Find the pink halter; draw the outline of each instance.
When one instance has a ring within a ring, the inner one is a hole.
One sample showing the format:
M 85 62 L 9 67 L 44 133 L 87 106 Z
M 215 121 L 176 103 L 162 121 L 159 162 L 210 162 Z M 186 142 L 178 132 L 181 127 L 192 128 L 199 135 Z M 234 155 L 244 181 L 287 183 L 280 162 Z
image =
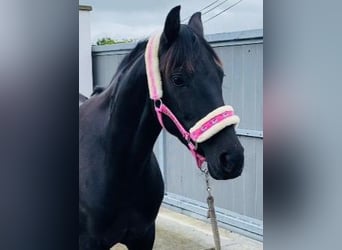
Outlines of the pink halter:
M 219 107 L 208 114 L 200 120 L 188 131 L 183 126 L 172 112 L 162 101 L 162 83 L 159 68 L 159 62 L 158 53 L 161 33 L 151 36 L 148 42 L 145 53 L 145 60 L 148 83 L 150 98 L 154 101 L 154 105 L 158 120 L 162 127 L 165 128 L 163 121 L 163 114 L 169 117 L 175 125 L 183 137 L 187 142 L 189 150 L 195 159 L 198 167 L 201 168 L 201 166 L 206 159 L 197 152 L 197 143 L 200 143 L 208 139 L 229 125 L 235 125 L 239 123 L 239 117 L 234 114 L 234 109 L 230 106 L 223 106 Z

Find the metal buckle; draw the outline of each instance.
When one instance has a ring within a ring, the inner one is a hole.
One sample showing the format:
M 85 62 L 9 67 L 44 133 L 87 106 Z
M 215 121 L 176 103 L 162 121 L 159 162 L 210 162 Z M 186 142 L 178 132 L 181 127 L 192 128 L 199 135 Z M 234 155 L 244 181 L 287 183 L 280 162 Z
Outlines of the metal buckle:
M 205 160 L 200 168 L 200 171 L 207 175 L 209 173 L 208 169 L 208 165 L 206 161 Z
M 198 143 L 194 141 L 190 138 L 190 136 L 186 138 L 185 138 L 187 142 L 188 146 L 189 144 L 193 145 L 195 150 L 197 150 L 198 146 Z

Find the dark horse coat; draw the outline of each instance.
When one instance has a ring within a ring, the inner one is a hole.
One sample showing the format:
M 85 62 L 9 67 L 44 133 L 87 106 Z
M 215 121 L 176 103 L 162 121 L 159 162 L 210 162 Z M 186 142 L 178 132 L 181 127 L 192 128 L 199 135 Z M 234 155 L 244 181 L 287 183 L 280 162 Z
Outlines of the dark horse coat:
M 152 249 L 155 235 L 155 221 L 164 193 L 164 186 L 160 170 L 153 151 L 153 146 L 161 130 L 153 106 L 153 102 L 149 99 L 144 58 L 146 41 L 139 43 L 134 50 L 123 59 L 110 85 L 104 91 L 99 91 L 80 106 L 79 142 L 80 146 L 79 157 L 80 164 L 79 175 L 79 215 L 80 227 L 79 239 L 80 249 L 105 250 L 119 242 L 126 244 L 129 249 Z M 163 100 L 172 110 L 186 128 L 190 128 L 194 123 L 210 111 L 223 105 L 222 86 L 223 71 L 219 59 L 203 37 L 203 30 L 200 13 L 195 13 L 190 20 L 188 25 L 180 25 L 179 16 L 180 6 L 171 10 L 166 19 L 159 52 L 164 95 Z M 241 174 L 243 162 L 243 149 L 235 134 L 234 129 L 231 125 L 200 146 L 199 150 L 207 158 L 210 175 L 216 179 L 235 178 Z M 172 123 L 166 118 L 164 123 L 168 131 L 185 143 Z

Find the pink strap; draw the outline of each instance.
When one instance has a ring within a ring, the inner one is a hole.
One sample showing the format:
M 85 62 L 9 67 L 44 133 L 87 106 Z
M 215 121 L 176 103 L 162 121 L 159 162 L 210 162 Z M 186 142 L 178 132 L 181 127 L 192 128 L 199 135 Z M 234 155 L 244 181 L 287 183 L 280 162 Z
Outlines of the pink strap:
M 202 165 L 206 160 L 206 158 L 198 153 L 195 146 L 194 147 L 193 143 L 189 142 L 188 145 L 190 151 L 193 156 L 196 160 L 197 165 L 200 170 Z
M 165 127 L 163 121 L 162 115 L 164 114 L 168 116 L 173 122 L 182 135 L 184 139 L 188 142 L 188 147 L 191 153 L 196 160 L 196 162 L 199 169 L 202 165 L 205 160 L 206 160 L 204 156 L 201 155 L 197 152 L 196 147 L 191 141 L 190 138 L 190 134 L 181 124 L 176 117 L 168 107 L 161 102 L 161 99 L 156 101 L 160 101 L 160 103 L 159 107 L 157 106 L 155 101 L 155 109 L 159 122 L 164 129 Z
M 153 35 L 150 39 L 149 39 L 146 47 L 145 56 L 146 72 L 148 81 L 149 93 L 151 99 L 156 100 L 160 99 L 162 97 L 161 76 L 159 72 L 159 66 L 158 51 L 160 40 L 160 33 Z
M 184 138 L 188 141 L 190 137 L 190 133 L 186 131 L 176 117 L 168 107 L 161 102 L 160 106 L 159 107 L 155 106 L 155 111 L 157 112 L 157 116 L 159 121 L 161 125 L 165 128 L 164 123 L 163 125 L 162 114 L 163 114 L 167 115 L 173 122 L 176 126 Z

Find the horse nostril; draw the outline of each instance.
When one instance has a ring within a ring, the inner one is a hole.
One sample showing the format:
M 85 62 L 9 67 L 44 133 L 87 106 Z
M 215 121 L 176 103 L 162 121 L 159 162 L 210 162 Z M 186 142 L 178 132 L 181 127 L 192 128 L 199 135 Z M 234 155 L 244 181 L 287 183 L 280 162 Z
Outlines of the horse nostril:
M 220 161 L 223 166 L 227 166 L 231 164 L 229 164 L 231 158 L 229 154 L 227 153 L 223 153 L 222 155 L 221 153 L 220 160 Z
M 228 153 L 222 153 L 220 156 L 220 161 L 221 165 L 227 173 L 228 172 L 233 172 L 237 170 L 241 170 L 243 166 L 244 158 L 243 150 L 240 151 Z

